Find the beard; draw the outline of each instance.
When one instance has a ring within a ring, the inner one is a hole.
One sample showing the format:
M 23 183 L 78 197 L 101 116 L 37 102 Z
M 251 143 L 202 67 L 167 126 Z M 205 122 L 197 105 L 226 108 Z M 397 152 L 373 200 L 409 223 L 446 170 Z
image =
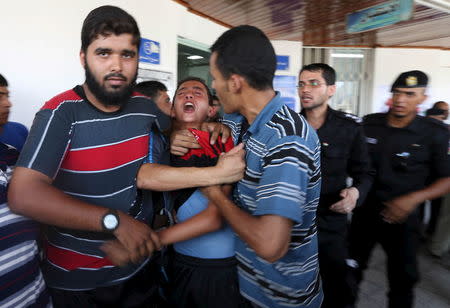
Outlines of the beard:
M 392 112 L 391 111 L 392 116 L 396 118 L 403 118 L 407 116 L 408 115 L 400 114 L 396 114 Z
M 116 106 L 123 107 L 127 103 L 133 92 L 134 87 L 137 76 L 137 72 L 130 83 L 121 89 L 113 91 L 108 90 L 98 82 L 89 67 L 86 60 L 85 63 L 85 75 L 86 83 L 89 89 L 92 93 L 100 102 L 106 106 Z M 102 80 L 106 80 L 111 77 L 117 77 L 122 78 L 127 82 L 127 78 L 123 75 L 119 73 L 112 73 L 105 76 Z
M 322 106 L 328 101 L 326 100 L 322 100 L 318 102 L 311 105 L 305 107 L 301 104 L 302 109 L 307 110 L 313 110 Z

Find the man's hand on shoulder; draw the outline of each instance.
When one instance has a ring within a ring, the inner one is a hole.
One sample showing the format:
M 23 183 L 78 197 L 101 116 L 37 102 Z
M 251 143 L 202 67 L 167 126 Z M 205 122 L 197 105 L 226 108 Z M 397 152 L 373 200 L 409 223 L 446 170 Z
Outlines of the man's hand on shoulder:
M 242 179 L 244 174 L 245 166 L 245 152 L 243 144 L 241 143 L 226 153 L 221 154 L 217 163 L 215 167 L 217 174 L 218 179 L 218 183 L 233 183 L 238 181 Z
M 179 130 L 171 132 L 170 141 L 170 151 L 172 155 L 182 156 L 186 154 L 190 149 L 201 148 L 201 147 L 192 133 L 186 129 Z
M 196 139 L 190 131 L 186 129 L 182 130 L 173 131 L 170 138 L 170 150 L 171 154 L 179 156 L 183 156 L 191 149 L 202 148 L 199 144 Z M 222 143 L 226 143 L 227 139 L 231 136 L 231 131 L 229 127 L 223 124 L 215 122 L 204 122 L 201 127 L 201 130 L 210 132 L 210 142 L 212 146 L 217 141 L 219 134 L 222 138 Z
M 350 213 L 355 208 L 357 201 L 359 197 L 359 192 L 357 188 L 353 187 L 348 187 L 350 188 L 343 189 L 340 193 L 340 197 L 344 198 L 330 206 L 331 210 L 339 213 L 346 214 Z
M 226 143 L 227 139 L 231 136 L 231 131 L 229 127 L 221 123 L 215 122 L 204 122 L 202 125 L 201 129 L 204 131 L 208 131 L 211 135 L 210 140 L 210 144 L 213 145 L 217 141 L 219 134 L 222 138 L 222 143 Z

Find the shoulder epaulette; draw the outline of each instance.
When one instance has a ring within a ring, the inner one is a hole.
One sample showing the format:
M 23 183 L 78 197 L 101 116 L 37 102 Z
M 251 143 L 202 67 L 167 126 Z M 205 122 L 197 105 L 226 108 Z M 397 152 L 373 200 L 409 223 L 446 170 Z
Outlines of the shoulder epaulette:
M 337 116 L 344 119 L 349 120 L 355 123 L 359 123 L 358 124 L 362 123 L 362 118 L 359 117 L 353 114 L 347 113 L 340 111 L 336 111 L 336 116 Z
M 363 117 L 363 121 L 366 122 L 370 122 L 384 120 L 386 116 L 386 114 L 384 113 L 371 113 L 373 114 L 368 114 Z

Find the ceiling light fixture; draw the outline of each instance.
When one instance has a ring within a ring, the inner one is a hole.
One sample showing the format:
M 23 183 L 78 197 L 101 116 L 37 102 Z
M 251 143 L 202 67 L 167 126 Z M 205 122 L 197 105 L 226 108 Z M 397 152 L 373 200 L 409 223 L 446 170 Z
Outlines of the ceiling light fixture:
M 438 10 L 448 13 L 450 13 L 450 4 L 448 0 L 415 0 L 416 3 L 422 5 Z
M 365 56 L 362 54 L 346 54 L 335 53 L 331 54 L 331 57 L 338 58 L 362 58 Z
M 205 57 L 198 55 L 191 55 L 187 57 L 187 59 L 192 60 L 202 59 Z

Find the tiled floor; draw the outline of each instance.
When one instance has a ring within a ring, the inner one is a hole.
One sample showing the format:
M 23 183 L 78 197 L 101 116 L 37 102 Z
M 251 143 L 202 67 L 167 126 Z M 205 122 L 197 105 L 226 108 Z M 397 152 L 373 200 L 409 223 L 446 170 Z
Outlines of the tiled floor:
M 416 288 L 415 308 L 450 308 L 450 267 L 442 265 L 442 263 L 434 258 L 430 257 L 423 249 L 419 254 L 419 263 L 421 279 Z M 365 279 L 361 286 L 360 299 L 357 308 L 380 308 L 387 307 L 386 292 L 387 294 L 387 280 L 385 272 L 385 256 L 383 250 L 378 246 L 374 251 L 369 268 L 365 273 Z M 450 254 L 445 257 L 449 258 Z

